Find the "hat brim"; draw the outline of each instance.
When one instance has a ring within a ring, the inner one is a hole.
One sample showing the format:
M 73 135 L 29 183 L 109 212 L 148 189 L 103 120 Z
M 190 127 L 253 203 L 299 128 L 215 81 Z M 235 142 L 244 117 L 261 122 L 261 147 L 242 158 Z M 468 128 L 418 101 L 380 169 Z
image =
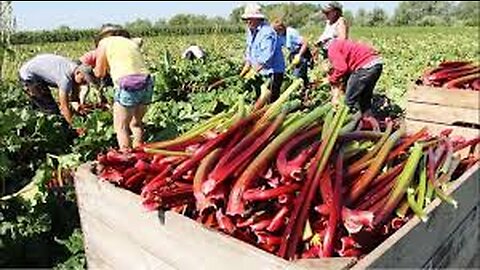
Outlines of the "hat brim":
M 265 16 L 262 14 L 245 14 L 241 16 L 242 20 L 255 19 L 265 19 Z

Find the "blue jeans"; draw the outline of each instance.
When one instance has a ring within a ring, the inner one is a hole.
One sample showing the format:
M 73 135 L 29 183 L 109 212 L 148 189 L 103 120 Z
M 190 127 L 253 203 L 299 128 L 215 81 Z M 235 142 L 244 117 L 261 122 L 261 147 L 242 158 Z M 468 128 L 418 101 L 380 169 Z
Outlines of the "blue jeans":
M 125 107 L 131 107 L 139 105 L 147 105 L 151 103 L 153 94 L 153 80 L 150 75 L 147 80 L 148 80 L 145 88 L 134 91 L 128 91 L 119 87 L 115 89 L 114 101 Z

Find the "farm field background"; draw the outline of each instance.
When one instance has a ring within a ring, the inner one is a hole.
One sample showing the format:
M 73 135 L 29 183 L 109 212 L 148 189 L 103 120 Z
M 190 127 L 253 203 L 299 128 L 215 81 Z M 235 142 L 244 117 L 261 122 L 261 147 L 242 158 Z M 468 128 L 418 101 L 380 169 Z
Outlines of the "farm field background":
M 377 87 L 377 91 L 385 93 L 402 107 L 403 103 L 403 96 L 409 84 L 421 75 L 426 69 L 437 65 L 442 61 L 459 59 L 475 61 L 480 61 L 480 49 L 478 45 L 479 35 L 478 29 L 473 27 L 354 27 L 351 30 L 351 38 L 361 40 L 371 44 L 377 48 L 381 53 L 385 62 L 384 70 Z M 208 53 L 218 55 L 238 62 L 237 70 L 241 68 L 241 59 L 245 44 L 244 34 L 214 34 L 210 35 L 168 36 L 145 37 L 143 50 L 150 66 L 154 66 L 159 62 L 164 51 L 168 50 L 174 58 L 178 59 L 184 49 L 188 47 L 191 43 L 195 43 L 205 48 Z M 14 80 L 19 67 L 23 62 L 37 54 L 46 52 L 55 53 L 76 59 L 93 47 L 93 41 L 39 44 L 19 45 L 14 47 L 15 58 L 8 58 L 5 73 L 7 79 Z M 312 43 L 320 35 L 320 29 L 309 28 L 301 29 L 301 33 L 308 37 Z

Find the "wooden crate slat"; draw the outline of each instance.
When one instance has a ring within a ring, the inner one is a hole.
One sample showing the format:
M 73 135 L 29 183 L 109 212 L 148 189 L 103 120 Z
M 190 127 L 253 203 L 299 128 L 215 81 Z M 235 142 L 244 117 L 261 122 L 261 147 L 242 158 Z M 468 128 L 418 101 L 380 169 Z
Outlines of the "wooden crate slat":
M 464 123 L 475 124 L 480 125 L 480 112 L 478 109 L 474 109 L 454 107 L 449 107 L 441 105 L 428 104 L 412 102 L 407 102 L 406 113 L 407 111 L 406 118 L 408 119 L 429 122 L 437 123 L 441 124 L 452 125 L 459 122 Z
M 412 85 L 407 92 L 407 100 L 411 102 L 442 105 L 451 107 L 455 107 L 475 109 L 479 110 L 480 106 L 480 91 L 462 90 L 454 90 L 443 88 L 416 85 Z
M 454 129 L 451 136 L 463 136 L 468 139 L 476 138 L 476 137 L 480 136 L 480 130 L 478 129 L 462 127 L 434 123 L 407 119 L 406 122 L 407 133 L 412 134 L 418 131 L 426 126 L 432 134 L 440 134 L 441 131 L 450 128 Z

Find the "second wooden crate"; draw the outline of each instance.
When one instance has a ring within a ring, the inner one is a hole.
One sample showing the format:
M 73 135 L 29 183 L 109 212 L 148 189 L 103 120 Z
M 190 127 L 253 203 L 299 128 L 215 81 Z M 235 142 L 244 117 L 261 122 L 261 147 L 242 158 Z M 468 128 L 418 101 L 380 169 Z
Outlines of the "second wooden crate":
M 432 133 L 437 133 L 447 128 L 455 127 L 453 135 L 461 135 L 467 138 L 472 138 L 480 136 L 480 92 L 468 90 L 453 90 L 443 88 L 413 85 L 407 93 L 406 118 L 409 130 L 413 131 L 417 130 L 426 125 Z

